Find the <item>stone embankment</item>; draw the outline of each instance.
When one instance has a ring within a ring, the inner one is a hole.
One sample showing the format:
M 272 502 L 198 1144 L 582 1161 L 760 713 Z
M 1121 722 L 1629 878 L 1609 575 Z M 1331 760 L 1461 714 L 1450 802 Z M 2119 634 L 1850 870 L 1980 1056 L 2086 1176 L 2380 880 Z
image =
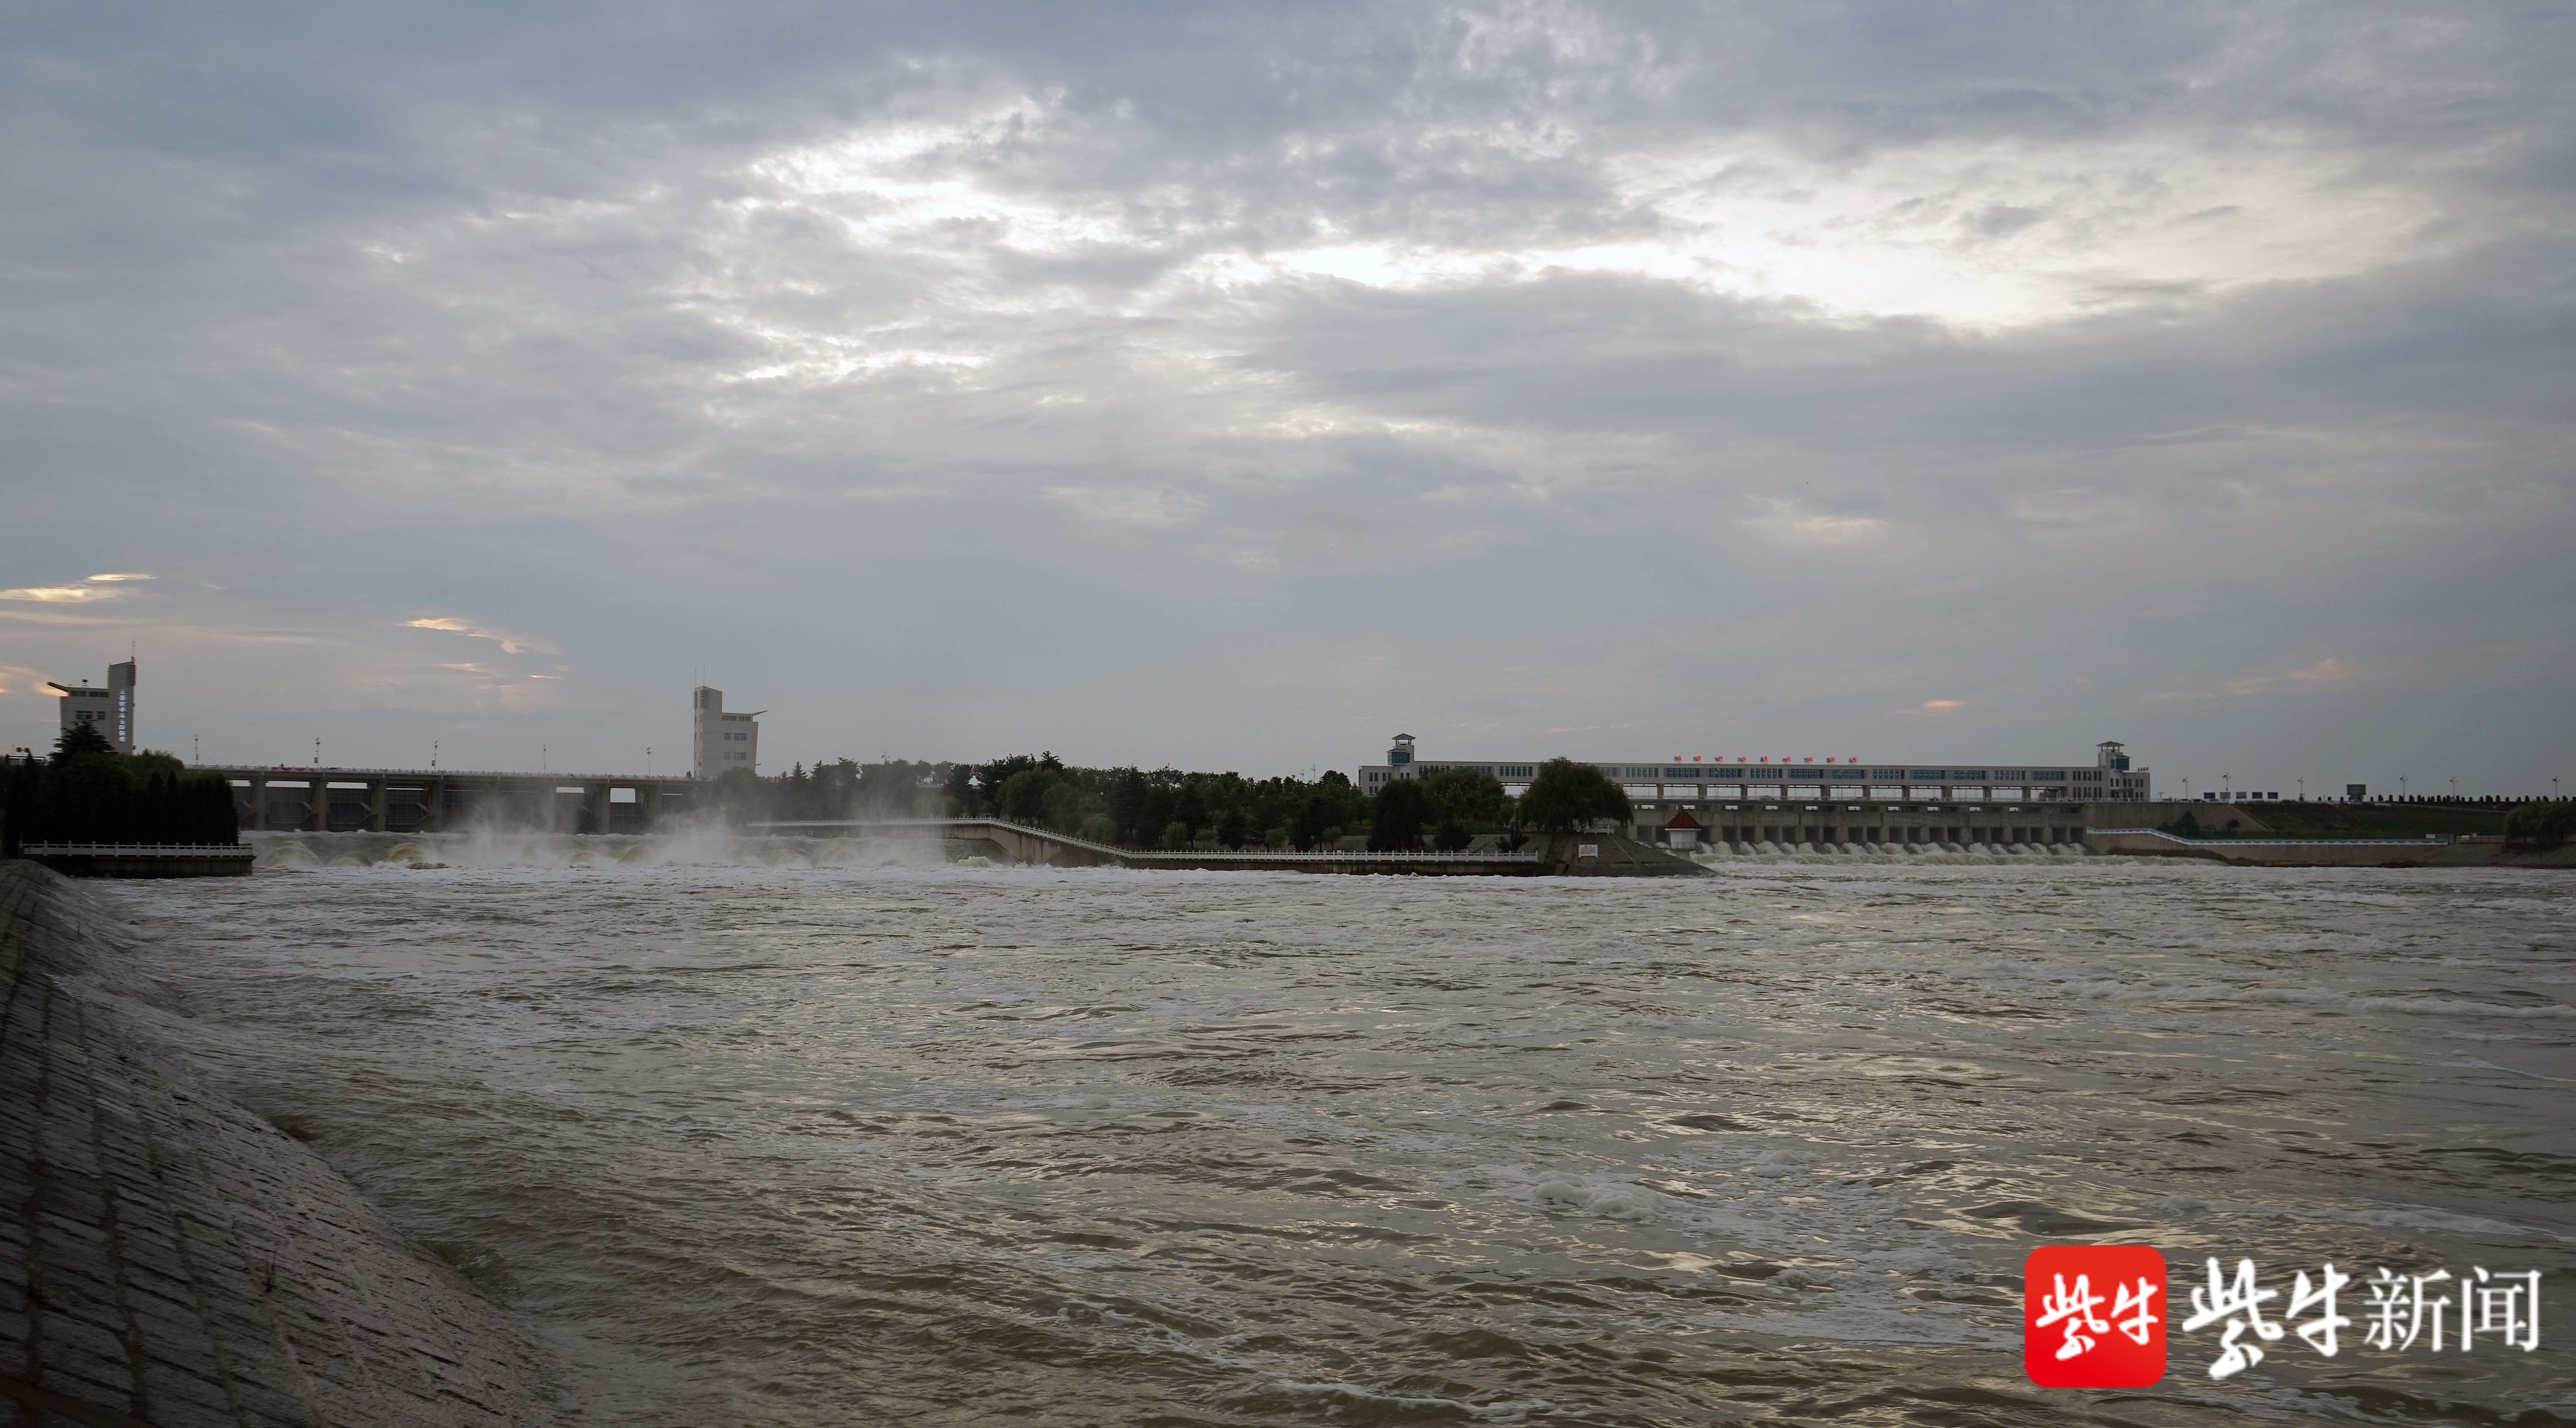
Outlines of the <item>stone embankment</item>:
M 312 1152 L 213 1090 L 149 1026 L 159 995 L 112 947 L 121 932 L 82 889 L 25 861 L 0 863 L 0 1424 L 96 1427 L 518 1425 L 561 1421 L 542 1389 L 542 1364 L 489 1303 L 407 1238 Z
M 2576 868 L 2576 845 L 2547 849 L 2530 849 L 2491 843 L 2453 843 L 2446 840 L 2413 840 L 2183 839 L 2157 830 L 2089 831 L 2085 843 L 2095 852 L 2128 857 L 2185 857 L 2224 862 L 2241 866 L 2315 867 L 2475 867 Z

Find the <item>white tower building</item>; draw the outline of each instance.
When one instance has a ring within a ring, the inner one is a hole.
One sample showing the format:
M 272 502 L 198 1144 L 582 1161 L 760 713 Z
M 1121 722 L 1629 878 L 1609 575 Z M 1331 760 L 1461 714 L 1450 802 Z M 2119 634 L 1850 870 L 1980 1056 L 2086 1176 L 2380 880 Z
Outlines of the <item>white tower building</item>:
M 89 725 L 105 736 L 119 753 L 130 754 L 135 750 L 135 701 L 136 661 L 130 660 L 109 666 L 107 687 L 102 688 L 83 685 L 69 686 L 49 681 L 49 685 L 63 694 L 59 714 L 61 728 L 66 732 L 77 725 Z
M 729 769 L 757 772 L 758 716 L 767 711 L 725 712 L 722 690 L 700 685 L 693 692 L 693 752 L 692 777 L 710 780 Z

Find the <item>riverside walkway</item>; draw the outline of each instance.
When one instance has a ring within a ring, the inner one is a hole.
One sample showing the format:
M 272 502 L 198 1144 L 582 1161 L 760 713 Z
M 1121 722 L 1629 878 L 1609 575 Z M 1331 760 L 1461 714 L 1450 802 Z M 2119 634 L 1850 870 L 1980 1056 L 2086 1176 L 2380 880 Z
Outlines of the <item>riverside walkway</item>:
M 494 1428 L 560 1421 L 534 1386 L 541 1378 L 533 1355 L 504 1329 L 504 1315 L 414 1245 L 319 1157 L 209 1087 L 151 1028 L 160 993 L 130 969 L 115 944 L 123 932 L 79 886 L 24 860 L 0 862 L 0 1424 L 118 1428 L 340 1428 L 341 1424 Z

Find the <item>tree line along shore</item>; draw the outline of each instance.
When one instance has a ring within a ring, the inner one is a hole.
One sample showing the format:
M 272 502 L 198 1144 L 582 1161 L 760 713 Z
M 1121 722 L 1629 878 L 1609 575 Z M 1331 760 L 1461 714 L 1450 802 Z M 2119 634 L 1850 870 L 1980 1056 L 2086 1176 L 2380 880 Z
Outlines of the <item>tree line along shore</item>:
M 1483 833 L 1501 835 L 1506 843 L 1526 834 L 1567 831 L 1597 819 L 1626 819 L 1631 811 L 1626 795 L 1594 766 L 1562 758 L 1545 763 L 1522 795 L 1513 798 L 1493 775 L 1451 768 L 1392 784 L 1373 798 L 1336 769 L 1313 779 L 1129 767 L 1099 768 L 1068 765 L 1051 753 L 1016 755 L 983 763 L 831 762 L 767 778 L 735 770 L 714 780 L 713 802 L 729 823 L 992 816 L 1116 846 L 1179 849 L 1198 847 L 1307 849 L 1363 834 L 1375 849 L 1461 848 Z
M 708 806 L 728 824 L 985 816 L 1131 848 L 1316 848 L 1363 835 L 1372 849 L 1463 848 L 1480 835 L 1496 835 L 1507 849 L 1530 833 L 1557 833 L 1632 814 L 1628 798 L 1594 765 L 1560 757 L 1544 763 L 1518 798 L 1491 774 L 1451 767 L 1391 783 L 1373 798 L 1336 769 L 1314 778 L 1070 765 L 1048 752 L 970 762 L 842 759 L 767 777 L 736 769 L 712 781 Z M 82 724 L 64 732 L 49 758 L 12 761 L 0 783 L 0 844 L 233 844 L 239 840 L 234 791 L 221 774 L 192 770 L 167 752 L 118 753 L 97 730 Z M 2557 847 L 2576 837 L 2576 800 L 2479 801 L 2424 799 L 2360 804 L 2278 802 L 2193 809 L 2166 830 L 2200 837 L 2405 837 L 2470 834 L 2528 847 Z M 2260 823 L 2235 830 L 2234 818 L 2251 815 Z
M 12 853 L 27 844 L 231 845 L 239 840 L 233 786 L 220 774 L 190 770 L 172 754 L 148 751 L 121 755 L 97 729 L 83 723 L 64 731 L 49 759 L 12 760 L 0 782 L 0 848 Z

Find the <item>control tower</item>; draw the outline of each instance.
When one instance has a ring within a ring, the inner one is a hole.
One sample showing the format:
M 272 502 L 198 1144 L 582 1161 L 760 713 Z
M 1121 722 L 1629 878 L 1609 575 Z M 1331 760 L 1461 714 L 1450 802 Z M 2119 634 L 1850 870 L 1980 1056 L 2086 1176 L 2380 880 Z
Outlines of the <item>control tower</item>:
M 48 682 L 50 687 L 61 692 L 60 727 L 66 733 L 77 725 L 92 727 L 108 739 L 118 754 L 132 754 L 135 749 L 135 701 L 136 661 L 132 659 L 109 667 L 106 688 Z
M 2151 772 L 2144 766 L 2132 768 L 2132 761 L 2119 741 L 2105 741 L 2097 745 L 2097 769 L 2105 786 L 2104 798 L 2117 801 L 2146 801 L 2152 798 Z
M 692 777 L 709 780 L 729 770 L 757 771 L 758 717 L 767 711 L 725 712 L 722 690 L 700 685 L 693 690 L 693 748 Z

